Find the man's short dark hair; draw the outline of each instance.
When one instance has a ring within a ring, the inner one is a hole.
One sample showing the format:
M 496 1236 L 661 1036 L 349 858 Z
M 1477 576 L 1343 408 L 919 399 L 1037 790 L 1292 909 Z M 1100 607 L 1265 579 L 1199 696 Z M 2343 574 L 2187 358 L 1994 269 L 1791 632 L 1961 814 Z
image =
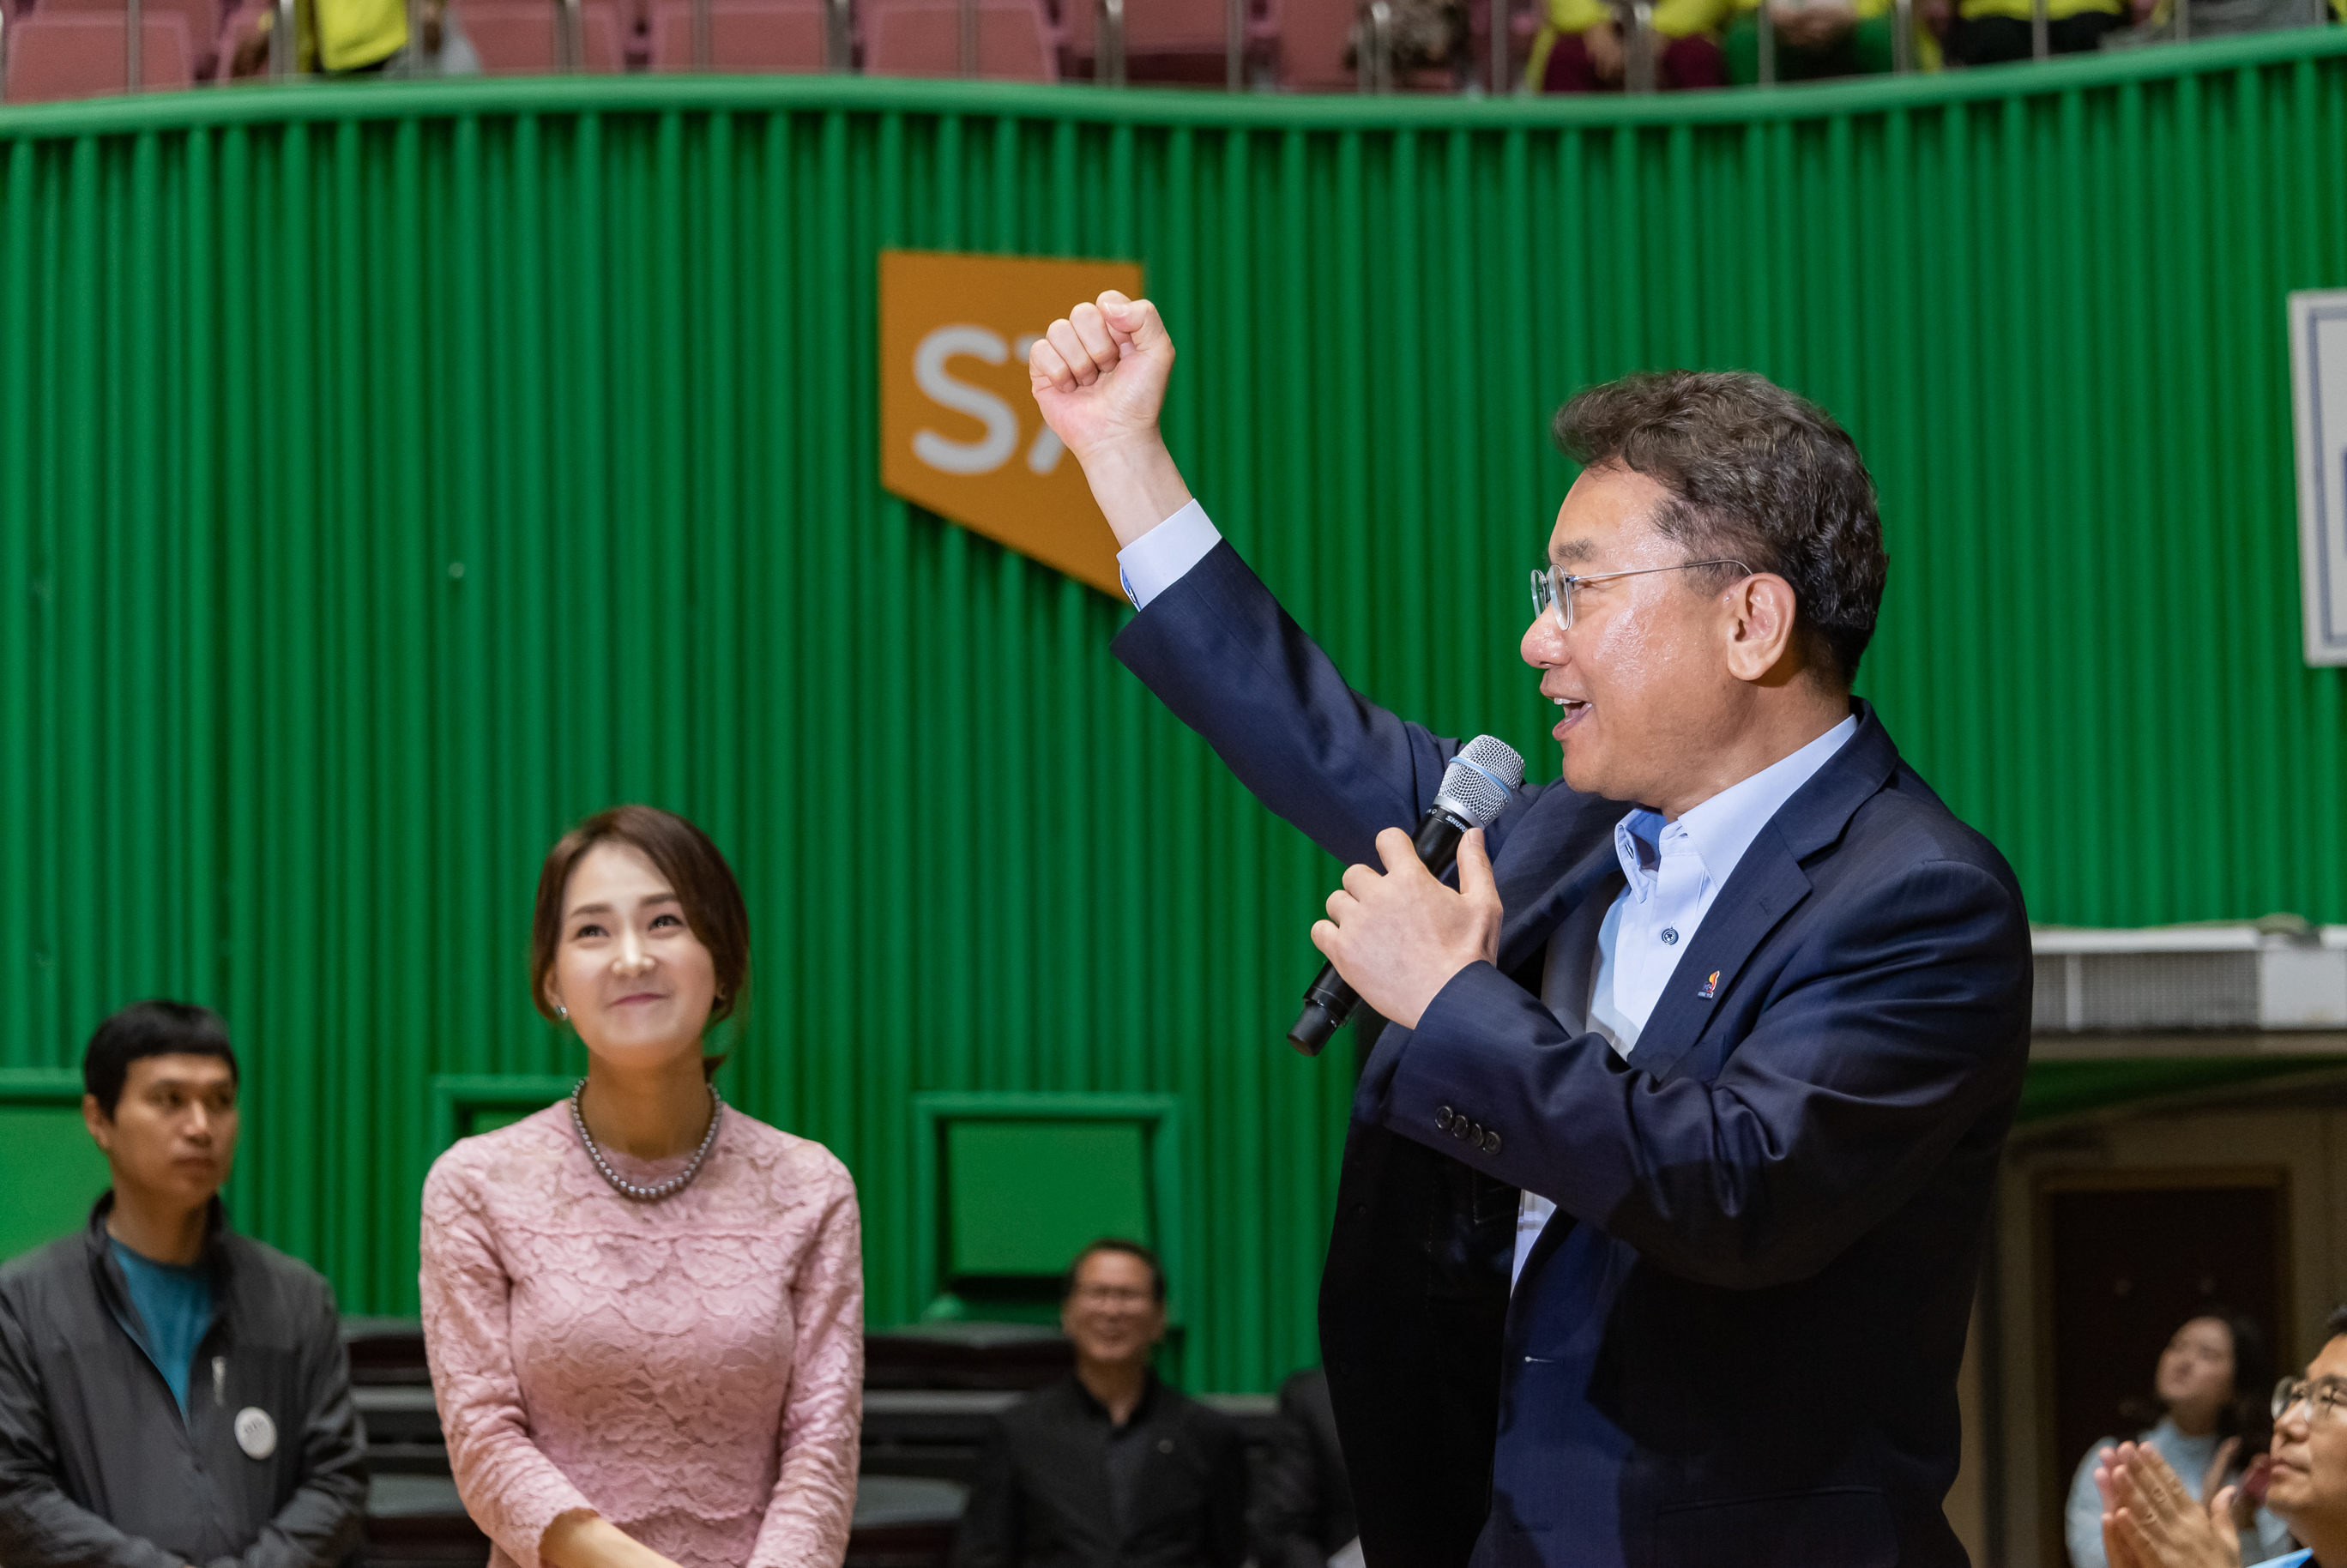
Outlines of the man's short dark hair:
M 195 1004 L 165 999 L 149 999 L 128 1005 L 101 1022 L 86 1049 L 83 1069 L 84 1088 L 109 1119 L 115 1114 L 131 1063 L 145 1057 L 178 1054 L 211 1056 L 226 1061 L 233 1080 L 239 1071 L 223 1020 L 210 1009 Z
M 1651 520 L 1657 532 L 1691 551 L 1695 559 L 1729 557 L 1785 579 L 1796 592 L 1798 624 L 1828 656 L 1840 682 L 1853 680 L 1875 625 L 1888 570 L 1873 485 L 1852 439 L 1825 410 L 1754 373 L 1673 371 L 1638 374 L 1579 392 L 1557 412 L 1552 431 L 1560 448 L 1586 468 L 1615 463 L 1662 483 L 1675 498 Z
M 2347 1336 L 2347 1303 L 2334 1307 L 2328 1317 L 2325 1327 L 2325 1340 Z
M 1073 1298 L 1081 1269 L 1088 1259 L 1103 1253 L 1122 1254 L 1138 1259 L 1147 1266 L 1151 1273 L 1153 1298 L 1160 1306 L 1165 1302 L 1167 1290 L 1164 1271 L 1155 1253 L 1140 1243 L 1122 1238 L 1109 1237 L 1095 1241 L 1083 1248 L 1071 1263 L 1063 1277 L 1061 1297 L 1063 1303 Z

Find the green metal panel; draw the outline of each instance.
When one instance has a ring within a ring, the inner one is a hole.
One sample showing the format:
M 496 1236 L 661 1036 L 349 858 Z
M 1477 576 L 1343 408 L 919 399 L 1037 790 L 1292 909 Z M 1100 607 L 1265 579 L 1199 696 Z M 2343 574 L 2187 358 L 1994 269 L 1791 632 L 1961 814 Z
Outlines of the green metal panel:
M 1122 1236 L 1147 1243 L 1150 1237 L 1145 1130 L 1134 1122 L 958 1122 L 946 1129 L 949 1266 L 958 1274 L 1048 1276 L 1061 1272 L 1080 1249 L 1101 1236 Z
M 0 1214 L 0 1262 L 84 1226 L 96 1199 L 110 1184 L 108 1162 L 90 1138 L 81 1112 L 82 1087 L 79 1073 L 58 1071 L 0 1069 L 0 1184 L 11 1196 Z
M 1140 258 L 1184 347 L 1168 427 L 1214 517 L 1368 692 L 1451 732 L 1497 731 L 1553 774 L 1543 709 L 1513 654 L 1522 578 L 1570 473 L 1542 440 L 1546 415 L 1576 385 L 1645 364 L 1752 365 L 1814 395 L 1850 423 L 1881 479 L 1895 570 L 1866 686 L 1925 774 L 2013 855 L 2041 918 L 2103 924 L 2347 910 L 2340 672 L 2300 664 L 2282 293 L 2347 282 L 2347 36 L 2321 31 L 1942 78 L 1625 102 L 1326 101 L 818 79 L 520 82 L 251 90 L 0 112 L 0 819 L 16 825 L 0 865 L 0 1065 L 67 1066 L 106 1009 L 160 991 L 225 1008 L 248 1067 L 242 1221 L 326 1268 L 354 1308 L 412 1304 L 415 1196 L 434 1145 L 434 1076 L 571 1072 L 577 1053 L 530 1011 L 521 971 L 537 859 L 564 825 L 615 799 L 655 800 L 703 822 L 741 869 L 757 923 L 757 986 L 723 1081 L 736 1103 L 837 1148 L 862 1183 L 874 1322 L 914 1313 L 912 1095 L 933 1090 L 1168 1093 L 1191 1107 L 1189 1364 L 1204 1386 L 1257 1389 L 1313 1355 L 1312 1304 L 1348 1087 L 1340 1060 L 1301 1061 L 1277 1042 L 1313 958 L 1302 936 L 1335 869 L 1253 805 L 1105 655 L 1121 608 L 876 489 L 874 257 L 882 245 Z

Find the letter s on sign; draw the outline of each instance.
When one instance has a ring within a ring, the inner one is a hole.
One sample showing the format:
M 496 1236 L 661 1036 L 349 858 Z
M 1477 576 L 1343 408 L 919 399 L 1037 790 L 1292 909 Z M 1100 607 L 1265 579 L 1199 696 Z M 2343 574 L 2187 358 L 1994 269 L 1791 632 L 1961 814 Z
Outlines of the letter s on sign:
M 912 443 L 915 456 L 931 467 L 958 476 L 989 473 L 1008 462 L 1017 448 L 1020 430 L 1018 416 L 1004 400 L 983 388 L 952 378 L 946 364 L 955 355 L 967 355 L 998 365 L 1008 358 L 1008 346 L 1001 336 L 979 325 L 950 325 L 938 328 L 920 341 L 914 356 L 914 377 L 920 390 L 940 405 L 980 421 L 987 432 L 977 443 L 954 442 L 926 428 L 916 432 Z

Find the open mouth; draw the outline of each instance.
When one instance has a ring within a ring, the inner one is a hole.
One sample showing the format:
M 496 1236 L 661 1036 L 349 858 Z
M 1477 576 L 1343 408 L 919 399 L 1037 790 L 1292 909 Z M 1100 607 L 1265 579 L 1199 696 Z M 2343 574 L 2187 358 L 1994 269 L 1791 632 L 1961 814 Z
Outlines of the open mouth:
M 1584 718 L 1591 709 L 1589 702 L 1561 697 L 1552 699 L 1562 711 L 1560 720 L 1551 733 L 1560 739 Z

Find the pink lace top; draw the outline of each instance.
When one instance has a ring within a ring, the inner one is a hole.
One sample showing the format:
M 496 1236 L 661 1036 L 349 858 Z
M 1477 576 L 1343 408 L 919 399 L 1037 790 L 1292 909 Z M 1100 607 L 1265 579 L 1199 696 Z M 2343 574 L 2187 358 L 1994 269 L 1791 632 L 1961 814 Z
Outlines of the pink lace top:
M 435 1162 L 424 1191 L 420 1284 L 425 1347 L 456 1481 L 469 1512 L 493 1540 L 492 1568 L 538 1568 L 540 1537 L 559 1515 L 589 1508 L 686 1568 L 791 1568 L 843 1562 L 855 1498 L 861 1413 L 862 1287 L 858 1212 L 851 1176 L 829 1151 L 726 1108 L 715 1146 L 692 1185 L 666 1201 L 643 1205 L 620 1197 L 594 1169 L 561 1103 L 507 1128 L 461 1141 Z M 646 1163 L 607 1150 L 612 1168 L 632 1183 L 657 1182 L 682 1168 L 683 1159 Z

